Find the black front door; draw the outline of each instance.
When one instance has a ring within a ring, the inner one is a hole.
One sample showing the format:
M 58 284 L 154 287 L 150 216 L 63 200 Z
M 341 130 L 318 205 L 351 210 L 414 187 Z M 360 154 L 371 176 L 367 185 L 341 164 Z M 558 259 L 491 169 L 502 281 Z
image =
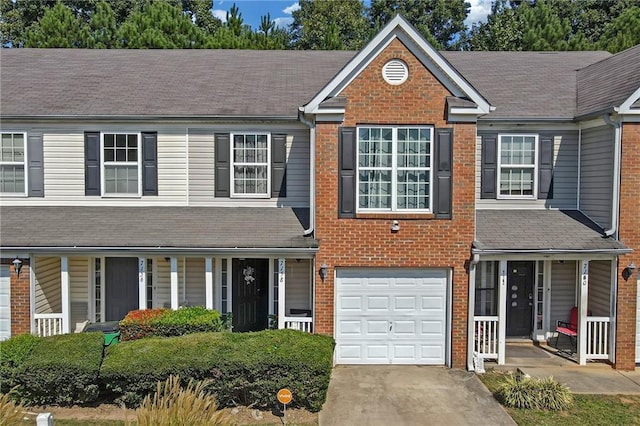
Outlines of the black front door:
M 534 277 L 534 262 L 508 262 L 507 267 L 508 271 L 507 276 L 507 311 L 506 336 L 515 336 L 530 337 L 532 329 L 532 320 Z
M 105 321 L 118 321 L 123 319 L 129 311 L 134 310 L 139 308 L 138 264 L 138 258 L 132 257 L 121 258 L 107 257 L 105 264 Z
M 238 332 L 263 330 L 267 328 L 268 324 L 268 259 L 233 259 L 232 264 L 233 277 L 232 284 L 232 298 L 233 330 Z

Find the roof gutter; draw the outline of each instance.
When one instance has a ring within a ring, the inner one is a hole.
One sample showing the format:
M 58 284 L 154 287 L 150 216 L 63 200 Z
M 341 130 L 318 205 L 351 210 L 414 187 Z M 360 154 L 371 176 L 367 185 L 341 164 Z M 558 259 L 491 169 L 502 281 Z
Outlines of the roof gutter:
M 150 247 L 122 247 L 112 246 L 108 247 L 94 246 L 54 246 L 6 246 L 1 248 L 3 252 L 26 252 L 33 253 L 37 252 L 56 253 L 74 252 L 72 253 L 117 252 L 155 253 L 168 254 L 176 253 L 185 254 L 193 253 L 210 254 L 223 254 L 230 253 L 235 254 L 252 253 L 268 255 L 269 254 L 273 255 L 292 254 L 299 255 L 307 253 L 312 254 L 316 253 L 319 249 L 318 247 L 304 247 L 300 248 L 290 247 L 257 248 L 241 247 L 168 247 L 164 246 Z
M 616 240 L 618 236 L 619 202 L 620 195 L 621 153 L 621 124 L 620 120 L 614 120 L 611 118 L 611 114 L 603 114 L 602 118 L 606 123 L 614 128 L 614 173 L 612 197 L 611 224 L 611 228 L 605 231 L 605 235 L 609 237 L 613 236 Z
M 625 254 L 630 253 L 634 250 L 628 248 L 612 249 L 484 249 L 472 248 L 472 253 L 475 254 L 485 255 L 490 254 Z
M 257 120 L 270 122 L 297 121 L 299 116 L 261 116 L 239 115 L 211 115 L 177 116 L 169 115 L 167 116 L 159 115 L 59 115 L 1 115 L 0 120 L 14 120 L 27 121 L 31 120 L 40 122 L 45 121 L 84 120 L 129 122 L 140 121 L 177 121 L 181 122 L 224 121 L 225 123 L 237 121 Z
M 309 228 L 304 230 L 303 236 L 309 236 L 313 234 L 315 227 L 315 184 L 316 180 L 315 171 L 315 158 L 316 154 L 315 143 L 315 139 L 316 131 L 314 122 L 307 119 L 306 118 L 303 111 L 305 109 L 301 106 L 298 115 L 299 121 L 309 127 L 310 131 L 310 199 L 309 222 Z

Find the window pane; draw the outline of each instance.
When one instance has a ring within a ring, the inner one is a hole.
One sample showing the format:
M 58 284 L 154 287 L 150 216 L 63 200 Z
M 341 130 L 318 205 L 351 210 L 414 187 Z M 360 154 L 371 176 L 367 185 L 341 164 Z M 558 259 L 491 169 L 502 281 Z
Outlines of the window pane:
M 107 147 L 114 147 L 115 145 L 115 135 L 111 134 L 105 134 L 104 137 L 104 146 Z
M 127 136 L 123 134 L 117 134 L 116 137 L 116 147 L 126 147 L 126 144 Z
M 397 209 L 428 209 L 429 205 L 429 190 L 428 173 L 423 171 L 398 171 L 397 182 Z
M 500 195 L 533 195 L 534 177 L 534 170 L 531 168 L 503 168 L 500 175 Z
M 137 166 L 122 166 L 110 165 L 105 167 L 105 193 L 126 194 L 138 194 L 138 178 L 137 173 L 138 171 Z
M 24 193 L 25 189 L 25 185 L 24 166 L 20 165 L 2 165 L 0 168 L 0 192 L 5 193 Z
M 360 182 L 359 187 L 359 204 L 361 208 L 390 209 L 391 207 L 392 188 L 391 183 L 391 171 L 381 171 L 373 170 L 367 171 L 361 170 L 359 173 Z

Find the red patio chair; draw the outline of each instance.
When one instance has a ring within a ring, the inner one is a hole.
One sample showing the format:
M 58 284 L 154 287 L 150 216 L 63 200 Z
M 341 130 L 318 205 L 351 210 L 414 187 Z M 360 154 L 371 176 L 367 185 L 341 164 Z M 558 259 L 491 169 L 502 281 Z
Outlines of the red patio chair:
M 568 322 L 562 321 L 557 321 L 557 326 L 555 331 L 556 335 L 555 344 L 553 347 L 558 348 L 558 340 L 561 335 L 565 336 L 570 339 L 571 347 L 571 353 L 577 353 L 577 345 L 578 307 L 574 306 L 571 310 L 569 320 Z

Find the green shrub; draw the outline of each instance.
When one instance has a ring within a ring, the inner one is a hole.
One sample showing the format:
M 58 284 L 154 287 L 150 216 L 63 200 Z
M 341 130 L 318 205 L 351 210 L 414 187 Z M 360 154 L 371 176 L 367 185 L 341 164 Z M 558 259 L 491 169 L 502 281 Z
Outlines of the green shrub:
M 11 393 L 24 405 L 36 405 L 55 404 L 64 405 L 79 404 L 95 401 L 99 395 L 98 375 L 103 355 L 103 333 L 81 333 L 62 335 L 42 338 L 16 370 L 14 378 L 15 386 Z
M 550 410 L 556 411 L 569 409 L 573 403 L 573 397 L 568 388 L 564 385 L 556 382 L 552 377 L 540 378 L 533 378 L 525 377 L 517 378 L 513 375 L 506 377 L 506 381 L 498 390 L 496 396 L 501 403 L 506 406 L 516 408 Z
M 219 312 L 214 310 L 209 310 L 203 307 L 184 307 L 177 310 L 163 309 L 136 310 L 129 312 L 125 318 L 120 322 L 121 341 L 134 340 L 142 338 L 156 336 L 163 337 L 178 336 L 191 333 L 221 331 L 223 327 L 222 321 Z
M 220 406 L 249 405 L 260 407 L 269 407 L 275 405 L 277 391 L 285 386 L 293 392 L 292 406 L 318 411 L 324 403 L 332 366 L 333 338 L 290 330 L 268 330 L 253 333 L 200 333 L 171 338 L 152 338 L 122 343 L 108 348 L 101 372 L 101 378 L 104 388 L 111 393 L 110 398 L 134 406 L 156 389 L 156 383 L 165 380 L 171 375 L 178 375 L 185 381 L 211 379 L 207 389 L 216 395 Z
M 24 361 L 34 348 L 40 341 L 38 337 L 28 334 L 21 334 L 13 337 L 5 341 L 0 342 L 0 393 L 8 393 L 11 388 L 15 385 L 14 380 L 16 370 L 21 366 Z

